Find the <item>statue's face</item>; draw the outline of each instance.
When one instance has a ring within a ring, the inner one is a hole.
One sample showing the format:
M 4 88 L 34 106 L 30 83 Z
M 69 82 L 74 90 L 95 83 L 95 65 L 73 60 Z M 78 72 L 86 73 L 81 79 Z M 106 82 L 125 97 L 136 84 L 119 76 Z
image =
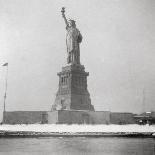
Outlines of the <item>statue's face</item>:
M 70 28 L 71 27 L 75 27 L 76 26 L 74 21 L 70 20 L 69 23 Z

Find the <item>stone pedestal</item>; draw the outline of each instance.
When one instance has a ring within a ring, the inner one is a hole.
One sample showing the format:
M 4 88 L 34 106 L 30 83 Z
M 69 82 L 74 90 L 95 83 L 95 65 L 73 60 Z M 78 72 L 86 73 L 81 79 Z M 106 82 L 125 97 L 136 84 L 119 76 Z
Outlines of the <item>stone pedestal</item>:
M 89 110 L 94 111 L 94 108 L 92 104 L 91 106 L 91 101 L 89 93 L 87 89 L 87 76 L 90 74 L 87 72 L 85 72 L 85 69 L 83 65 L 77 64 L 72 64 L 62 68 L 62 71 L 58 73 L 59 79 L 59 86 L 58 91 L 56 95 L 55 103 L 52 106 L 52 111 L 55 110 Z

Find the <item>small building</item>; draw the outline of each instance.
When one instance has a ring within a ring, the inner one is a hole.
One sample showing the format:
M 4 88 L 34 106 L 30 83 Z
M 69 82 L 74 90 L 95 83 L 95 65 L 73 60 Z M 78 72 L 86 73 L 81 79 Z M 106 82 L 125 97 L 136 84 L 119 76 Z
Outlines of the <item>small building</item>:
M 137 115 L 134 116 L 135 119 L 137 124 L 155 124 L 155 112 L 144 112 L 144 113 Z

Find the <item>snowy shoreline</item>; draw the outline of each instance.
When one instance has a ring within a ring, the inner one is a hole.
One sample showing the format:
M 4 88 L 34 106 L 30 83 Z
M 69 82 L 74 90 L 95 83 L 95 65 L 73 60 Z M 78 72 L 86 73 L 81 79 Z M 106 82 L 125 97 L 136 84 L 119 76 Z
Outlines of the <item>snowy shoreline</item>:
M 0 125 L 0 131 L 24 131 L 41 132 L 77 132 L 114 132 L 112 133 L 121 132 L 138 132 L 136 133 L 146 132 L 155 133 L 155 125 L 138 125 L 134 124 L 130 125 L 112 125 L 114 124 L 108 125 L 66 125 L 48 124 L 31 124 L 25 125 L 27 124 L 15 125 L 8 125 L 4 124 L 6 125 Z
M 79 136 L 88 137 L 103 137 L 107 136 L 118 137 L 151 137 L 155 138 L 155 125 L 150 125 L 152 126 L 146 125 L 98 125 L 63 125 L 43 124 L 32 124 L 27 125 L 21 124 L 23 125 L 0 125 L 0 137 L 50 137 L 62 137 L 75 136 L 75 137 Z

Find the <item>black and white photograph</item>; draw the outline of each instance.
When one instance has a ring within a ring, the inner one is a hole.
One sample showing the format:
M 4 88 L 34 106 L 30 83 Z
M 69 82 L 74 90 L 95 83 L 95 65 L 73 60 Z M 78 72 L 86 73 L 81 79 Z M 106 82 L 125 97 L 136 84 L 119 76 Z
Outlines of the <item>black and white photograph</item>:
M 0 0 L 0 155 L 155 155 L 155 0 L 43 0 Z

